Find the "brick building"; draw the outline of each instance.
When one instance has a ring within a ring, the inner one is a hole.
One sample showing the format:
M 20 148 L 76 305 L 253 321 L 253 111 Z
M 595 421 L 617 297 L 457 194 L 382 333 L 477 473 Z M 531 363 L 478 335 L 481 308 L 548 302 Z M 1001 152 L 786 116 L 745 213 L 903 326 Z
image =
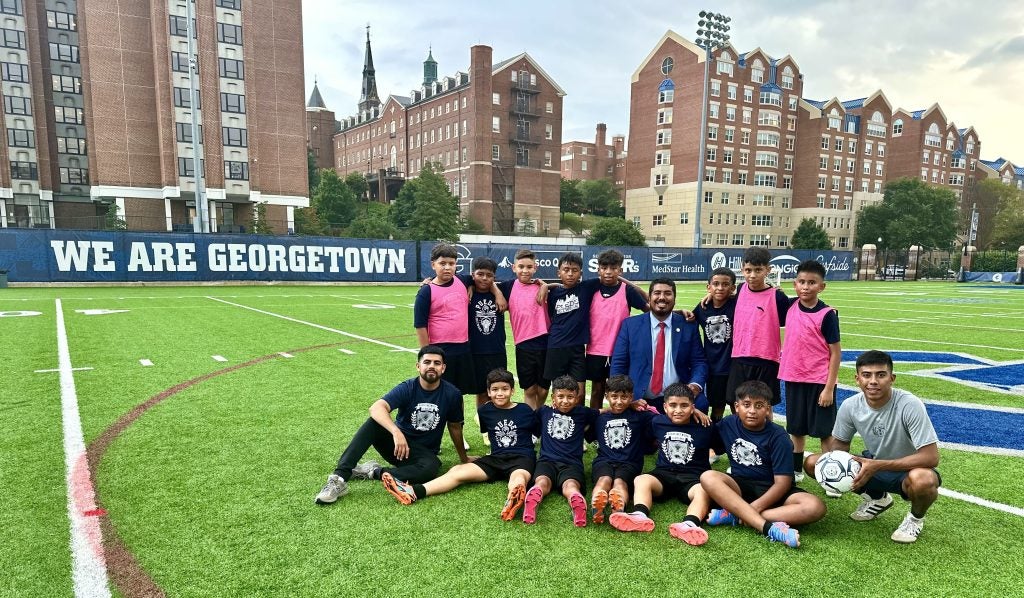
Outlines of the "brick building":
M 451 76 L 437 76 L 437 63 L 430 52 L 424 64 L 424 80 L 406 96 L 390 95 L 382 101 L 378 97 L 368 36 L 361 98 L 356 115 L 342 119 L 333 140 L 334 167 L 342 178 L 352 172 L 366 173 L 372 196 L 392 200 L 406 177 L 415 177 L 427 162 L 438 163 L 452 193 L 459 198 L 462 213 L 489 232 L 502 233 L 518 232 L 556 233 L 559 225 L 560 153 L 563 91 L 527 52 L 494 64 L 490 47 L 482 45 L 471 46 L 469 72 L 457 72 Z
M 625 145 L 625 136 L 620 134 L 614 135 L 611 144 L 607 144 L 607 126 L 603 123 L 597 123 L 594 142 L 570 141 L 563 143 L 561 147 L 561 178 L 573 180 L 595 180 L 603 178 L 610 179 L 620 192 L 620 198 L 624 197 L 626 154 Z
M 334 164 L 333 137 L 339 127 L 335 117 L 335 113 L 327 108 L 318 88 L 316 81 L 306 106 L 307 149 L 314 154 L 317 168 L 331 168 Z
M 3 226 L 101 228 L 111 203 L 131 230 L 191 230 L 195 212 L 194 163 L 189 92 L 186 5 L 178 0 L 121 0 L 117 3 L 94 0 L 5 0 L 0 4 L 2 85 L 6 142 L 0 149 L 0 222 Z M 289 228 L 294 207 L 308 205 L 302 118 L 302 21 L 300 0 L 198 0 L 196 10 L 203 162 L 212 230 L 237 230 L 252 223 L 253 201 L 267 203 L 267 221 L 280 233 Z

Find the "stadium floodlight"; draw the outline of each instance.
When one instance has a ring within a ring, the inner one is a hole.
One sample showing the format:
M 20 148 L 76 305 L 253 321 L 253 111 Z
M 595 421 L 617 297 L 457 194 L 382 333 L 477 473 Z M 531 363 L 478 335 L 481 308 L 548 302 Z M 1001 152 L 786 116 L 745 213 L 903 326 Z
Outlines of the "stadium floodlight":
M 707 148 L 707 135 L 709 79 L 710 75 L 709 66 L 712 59 L 712 49 L 724 47 L 728 41 L 729 36 L 724 34 L 730 29 L 724 24 L 732 21 L 729 17 L 706 10 L 700 10 L 699 15 L 696 44 L 705 51 L 702 105 L 698 163 L 698 170 L 696 179 L 697 185 L 695 200 L 694 236 L 693 247 L 697 249 L 701 248 L 701 210 L 703 202 L 703 183 L 705 176 L 705 163 Z
M 702 11 L 699 12 L 699 15 L 702 19 L 708 16 L 709 16 L 707 11 L 702 10 Z

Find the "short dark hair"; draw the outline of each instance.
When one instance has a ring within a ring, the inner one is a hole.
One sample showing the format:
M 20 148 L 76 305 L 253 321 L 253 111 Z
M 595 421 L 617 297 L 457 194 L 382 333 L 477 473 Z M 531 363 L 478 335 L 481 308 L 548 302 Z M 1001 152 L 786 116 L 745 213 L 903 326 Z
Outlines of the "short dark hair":
M 771 259 L 771 255 L 769 251 L 763 247 L 758 246 L 754 246 L 746 249 L 743 254 L 742 259 L 742 264 L 750 264 L 755 266 L 762 265 L 766 266 L 769 265 Z
M 472 260 L 472 272 L 481 269 L 491 271 L 492 273 L 496 273 L 498 267 L 496 261 L 489 257 L 485 256 L 478 256 Z
M 871 365 L 884 365 L 888 368 L 890 372 L 893 371 L 893 361 L 890 355 L 884 351 L 874 350 L 869 350 L 860 354 L 857 358 L 855 364 L 855 368 L 858 372 L 861 367 Z
M 623 254 L 617 250 L 613 249 L 609 249 L 598 254 L 597 258 L 599 266 L 613 266 L 617 267 L 622 265 L 624 260 Z
M 676 291 L 676 286 L 675 281 L 669 278 L 665 277 L 656 278 L 651 281 L 649 285 L 649 293 L 653 294 L 653 289 L 655 285 L 666 285 L 671 287 L 674 295 Z
M 444 243 L 439 243 L 432 248 L 430 256 L 430 261 L 433 262 L 440 258 L 447 258 L 458 259 L 458 253 L 453 245 Z
M 507 383 L 513 390 L 515 387 L 515 383 L 514 376 L 506 368 L 495 368 L 488 373 L 486 377 L 486 384 L 488 391 L 492 384 L 499 383 Z
M 421 361 L 425 354 L 438 354 L 441 358 L 442 362 L 446 362 L 446 355 L 444 349 L 437 345 L 429 344 L 424 346 L 418 351 L 417 358 L 417 362 Z
M 522 248 L 517 251 L 514 256 L 514 260 L 516 261 L 520 259 L 531 259 L 536 261 L 536 256 L 533 250 L 526 248 Z
M 582 258 L 580 254 L 575 252 L 568 252 L 559 257 L 559 267 L 563 264 L 574 264 L 582 268 L 583 263 Z
M 629 376 L 624 374 L 619 374 L 608 377 L 606 384 L 606 392 L 624 392 L 632 394 L 634 389 L 633 383 Z
M 730 277 L 731 284 L 735 285 L 736 281 L 736 276 L 735 272 L 731 269 L 726 267 L 718 267 L 713 270 L 710 275 L 708 279 L 708 283 L 710 284 L 715 276 L 723 275 Z
M 563 375 L 556 378 L 552 381 L 552 393 L 556 390 L 571 390 L 574 392 L 578 392 L 579 388 L 577 380 L 570 375 Z
M 669 397 L 685 397 L 689 399 L 692 404 L 694 401 L 694 396 L 692 391 L 686 384 L 678 383 L 674 383 L 667 386 L 662 394 L 666 402 Z
M 820 276 L 823 281 L 827 273 L 826 269 L 822 263 L 813 259 L 809 259 L 801 262 L 797 267 L 797 274 L 806 272 Z
M 749 380 L 739 385 L 735 392 L 735 400 L 738 401 L 744 398 L 751 398 L 764 399 L 771 403 L 774 399 L 774 395 L 771 389 L 765 382 L 758 380 Z

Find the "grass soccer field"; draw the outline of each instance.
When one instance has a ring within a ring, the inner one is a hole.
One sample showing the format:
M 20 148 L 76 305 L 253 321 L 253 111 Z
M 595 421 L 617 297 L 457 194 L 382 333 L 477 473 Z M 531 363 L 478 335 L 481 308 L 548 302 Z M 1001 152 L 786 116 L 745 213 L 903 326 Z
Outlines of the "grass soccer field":
M 330 507 L 316 507 L 312 500 L 372 403 L 399 381 L 414 376 L 413 286 L 194 287 L 7 289 L 0 291 L 0 333 L 6 358 L 0 393 L 1 596 L 66 596 L 108 587 L 85 567 L 102 537 L 109 588 L 116 597 L 163 593 L 169 596 L 524 596 L 543 595 L 976 596 L 1013 595 L 1024 583 L 1018 555 L 1024 550 L 1024 439 L 1024 288 L 935 283 L 830 283 L 821 299 L 839 309 L 844 351 L 883 349 L 897 354 L 897 385 L 925 398 L 941 438 L 943 493 L 929 512 L 924 532 L 916 545 L 898 545 L 888 538 L 909 508 L 902 500 L 875 521 L 856 524 L 846 516 L 859 502 L 857 495 L 828 500 L 825 520 L 800 528 L 802 545 L 797 551 L 771 544 L 747 528 L 709 528 L 710 542 L 696 549 L 668 536 L 668 524 L 683 519 L 684 505 L 660 502 L 652 510 L 657 526 L 652 534 L 623 534 L 605 525 L 574 529 L 565 500 L 554 494 L 542 503 L 535 526 L 499 520 L 505 484 L 473 485 L 402 507 L 375 482 L 352 482 L 349 495 Z M 89 461 L 65 462 L 76 429 L 67 420 L 78 420 Z M 703 293 L 703 285 L 681 284 L 677 306 L 691 307 Z M 466 436 L 475 455 L 486 452 L 467 414 Z M 72 549 L 69 517 L 91 532 Z M 845 354 L 839 383 L 854 389 L 852 365 Z M 447 437 L 441 456 L 445 468 L 458 461 Z M 801 486 L 824 496 L 810 478 Z

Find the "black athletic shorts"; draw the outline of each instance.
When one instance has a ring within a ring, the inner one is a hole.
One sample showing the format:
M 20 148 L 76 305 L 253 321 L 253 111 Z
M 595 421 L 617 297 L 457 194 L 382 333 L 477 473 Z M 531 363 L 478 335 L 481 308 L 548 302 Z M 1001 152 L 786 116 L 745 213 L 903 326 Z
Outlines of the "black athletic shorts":
M 761 497 L 774 484 L 769 482 L 733 477 L 741 491 L 742 498 L 749 503 Z M 795 484 L 774 504 L 767 508 L 774 508 L 783 505 L 786 499 L 794 494 L 807 492 Z
M 479 394 L 487 392 L 486 378 L 491 371 L 497 368 L 507 369 L 507 358 L 505 352 L 498 354 L 473 354 L 473 386 L 471 391 L 465 394 Z
M 795 436 L 811 436 L 817 438 L 824 438 L 831 435 L 836 420 L 837 410 L 834 390 L 832 404 L 827 407 L 820 407 L 817 400 L 824 389 L 824 384 L 793 382 L 786 381 L 785 385 L 786 405 L 786 431 Z
M 778 372 L 779 364 L 765 360 L 761 360 L 761 364 L 757 365 L 742 362 L 735 358 L 731 363 L 726 395 L 727 405 L 736 402 L 736 390 L 742 383 L 751 380 L 759 380 L 767 384 L 774 395 L 771 402 L 773 406 L 781 403 L 781 394 L 780 383 L 778 379 Z
M 517 346 L 515 350 L 517 376 L 519 380 L 519 386 L 524 390 L 528 389 L 535 385 L 547 388 L 550 384 L 550 380 L 545 379 L 544 372 L 547 350 L 538 350 L 522 349 Z
M 641 473 L 642 468 L 634 464 L 619 462 L 602 461 L 596 462 L 592 465 L 592 479 L 595 484 L 602 477 L 610 477 L 613 481 L 616 479 L 622 479 L 632 488 L 633 480 Z
M 585 351 L 585 345 L 579 345 L 573 347 L 549 348 L 547 352 L 544 370 L 544 379 L 551 381 L 562 375 L 571 375 L 578 383 L 586 380 Z
M 471 352 L 467 352 L 460 354 L 446 356 L 445 361 L 446 368 L 442 376 L 443 379 L 454 385 L 460 390 L 461 394 L 476 394 L 473 390 L 474 384 L 474 369 L 473 356 Z
M 705 393 L 711 407 L 724 407 L 733 403 L 733 401 L 727 400 L 728 382 L 729 378 L 728 373 L 724 375 L 709 375 L 706 380 Z
M 546 476 L 552 480 L 552 486 L 554 491 L 560 491 L 562 487 L 568 480 L 576 480 L 580 486 L 582 492 L 586 491 L 583 466 L 575 464 L 568 464 L 542 459 L 537 461 L 533 476 L 534 484 L 539 476 Z
M 534 456 L 506 453 L 497 455 L 491 454 L 485 455 L 472 462 L 481 468 L 487 476 L 488 481 L 501 480 L 507 480 L 514 471 L 521 469 L 531 473 L 535 470 L 536 460 Z
M 610 356 L 591 355 L 587 354 L 585 358 L 585 379 L 589 381 L 605 382 L 609 376 L 610 370 Z
M 693 486 L 700 484 L 700 477 L 688 473 L 684 473 L 662 468 L 656 468 L 648 474 L 656 477 L 663 487 L 663 493 L 654 499 L 660 502 L 677 499 L 685 503 L 689 504 L 690 500 L 688 493 Z

